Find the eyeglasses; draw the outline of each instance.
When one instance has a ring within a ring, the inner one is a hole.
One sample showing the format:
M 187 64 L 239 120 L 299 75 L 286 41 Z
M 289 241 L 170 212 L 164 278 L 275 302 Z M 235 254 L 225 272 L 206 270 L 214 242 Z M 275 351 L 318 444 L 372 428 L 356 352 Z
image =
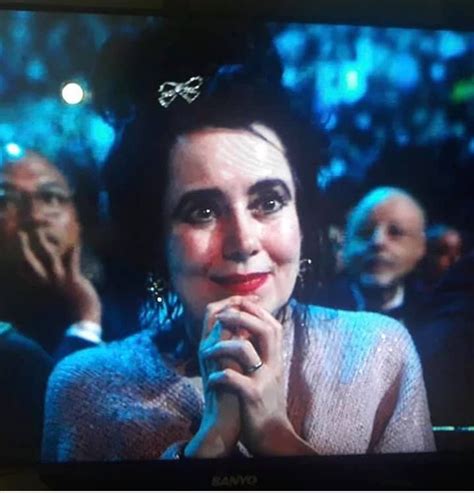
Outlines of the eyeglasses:
M 372 238 L 376 232 L 382 231 L 392 240 L 402 240 L 403 238 L 420 236 L 420 232 L 403 228 L 398 225 L 391 223 L 383 225 L 377 225 L 366 227 L 362 229 L 357 232 L 357 236 L 363 239 L 368 240 Z
M 0 216 L 10 213 L 19 211 L 24 208 L 26 204 L 34 202 L 47 214 L 58 213 L 66 205 L 70 204 L 73 198 L 73 194 L 68 191 L 60 189 L 46 189 L 33 192 L 25 192 L 13 189 L 0 189 Z

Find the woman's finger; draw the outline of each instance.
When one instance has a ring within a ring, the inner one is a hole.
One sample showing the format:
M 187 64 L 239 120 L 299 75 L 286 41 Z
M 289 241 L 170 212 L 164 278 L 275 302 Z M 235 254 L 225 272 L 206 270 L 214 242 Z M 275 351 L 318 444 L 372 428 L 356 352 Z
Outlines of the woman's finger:
M 241 304 L 241 308 L 246 311 L 265 321 L 276 330 L 278 331 L 281 329 L 281 325 L 279 321 L 269 312 L 265 309 L 256 303 L 249 299 L 244 298 Z
M 271 360 L 273 356 L 277 355 L 281 349 L 281 342 L 275 327 L 254 315 L 244 311 L 231 308 L 217 314 L 217 319 L 227 328 L 237 327 L 246 329 L 256 341 L 258 351 L 263 362 L 267 363 Z
M 248 340 L 243 340 L 231 339 L 233 340 L 221 341 L 204 351 L 202 356 L 207 360 L 218 360 L 221 362 L 230 359 L 237 362 L 245 373 L 248 369 L 252 369 L 261 364 L 261 359 L 251 342 Z M 223 366 L 227 367 L 224 362 Z
M 239 307 L 243 302 L 245 298 L 242 296 L 234 296 L 227 298 L 211 303 L 207 306 L 205 316 L 203 328 L 202 338 L 205 338 L 210 333 L 214 326 L 216 322 L 216 315 L 221 311 L 227 308 L 234 307 Z M 256 296 L 249 296 L 249 298 L 257 300 L 259 298 Z
M 222 370 L 211 373 L 208 379 L 208 387 L 211 388 L 222 387 L 229 391 L 235 392 L 242 397 L 245 401 L 250 402 L 256 401 L 258 398 L 259 392 L 255 382 L 251 376 L 244 375 L 233 369 L 226 368 Z M 264 371 L 263 367 L 257 371 Z
M 239 363 L 231 359 L 223 357 L 219 365 L 217 361 L 211 358 L 207 358 L 203 355 L 210 349 L 220 342 L 229 340 L 232 338 L 233 334 L 231 330 L 225 329 L 222 323 L 217 320 L 212 330 L 205 339 L 202 340 L 200 344 L 200 360 L 206 375 L 212 371 L 220 368 L 220 365 L 238 370 L 241 370 Z

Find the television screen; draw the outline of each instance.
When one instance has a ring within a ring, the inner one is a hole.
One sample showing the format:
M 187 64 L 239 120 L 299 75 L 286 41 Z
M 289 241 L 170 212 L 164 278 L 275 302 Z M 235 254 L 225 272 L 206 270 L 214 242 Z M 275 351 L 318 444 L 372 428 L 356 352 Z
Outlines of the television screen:
M 327 457 L 327 472 L 347 456 L 361 467 L 377 463 L 382 469 L 393 460 L 427 461 L 451 452 L 471 457 L 474 446 L 474 234 L 474 27 L 428 26 L 384 20 L 271 17 L 181 16 L 156 12 L 62 10 L 9 8 L 0 11 L 0 462 L 7 465 L 44 463 L 47 467 L 83 465 L 133 467 L 158 463 L 174 478 L 215 460 L 225 472 L 257 462 L 274 470 L 297 459 L 306 472 L 318 455 Z M 256 476 L 223 473 L 210 483 L 215 487 L 256 486 Z

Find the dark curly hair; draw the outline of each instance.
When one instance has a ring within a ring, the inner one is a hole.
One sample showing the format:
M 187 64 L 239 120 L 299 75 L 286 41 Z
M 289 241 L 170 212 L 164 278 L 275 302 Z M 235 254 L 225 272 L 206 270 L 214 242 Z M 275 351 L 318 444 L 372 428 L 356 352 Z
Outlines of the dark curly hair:
M 166 227 L 162 217 L 163 203 L 168 182 L 168 158 L 178 136 L 207 127 L 251 130 L 251 124 L 258 123 L 271 128 L 278 136 L 284 146 L 297 188 L 297 208 L 303 235 L 302 256 L 311 258 L 314 268 L 304 286 L 313 289 L 322 265 L 320 258 L 322 239 L 320 220 L 324 215 L 322 203 L 316 189 L 317 168 L 325 156 L 326 141 L 318 123 L 295 109 L 291 96 L 281 84 L 282 67 L 269 32 L 260 26 L 224 23 L 208 25 L 201 22 L 174 22 L 168 21 L 148 30 L 137 37 L 110 41 L 104 48 L 95 77 L 95 99 L 98 110 L 118 127 L 119 137 L 106 163 L 104 178 L 109 197 L 110 216 L 116 233 L 114 245 L 119 244 L 116 260 L 119 265 L 128 265 L 137 288 L 142 290 L 147 272 L 154 271 L 162 280 L 169 281 L 165 249 Z M 194 76 L 201 76 L 204 80 L 199 97 L 190 105 L 180 96 L 166 109 L 158 103 L 157 88 L 165 81 L 186 81 Z M 301 289 L 294 294 L 302 300 L 306 296 Z

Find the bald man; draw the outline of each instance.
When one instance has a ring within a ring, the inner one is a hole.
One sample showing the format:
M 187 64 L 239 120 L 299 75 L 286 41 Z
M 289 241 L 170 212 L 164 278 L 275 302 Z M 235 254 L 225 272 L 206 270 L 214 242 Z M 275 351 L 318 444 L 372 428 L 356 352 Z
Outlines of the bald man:
M 425 227 L 425 219 L 423 209 L 415 199 L 402 189 L 390 187 L 380 187 L 369 192 L 353 209 L 348 218 L 342 255 L 345 269 L 344 277 L 319 296 L 318 303 L 343 309 L 373 311 L 384 313 L 405 322 L 407 307 L 406 279 L 413 271 L 425 254 L 426 244 L 424 231 Z

